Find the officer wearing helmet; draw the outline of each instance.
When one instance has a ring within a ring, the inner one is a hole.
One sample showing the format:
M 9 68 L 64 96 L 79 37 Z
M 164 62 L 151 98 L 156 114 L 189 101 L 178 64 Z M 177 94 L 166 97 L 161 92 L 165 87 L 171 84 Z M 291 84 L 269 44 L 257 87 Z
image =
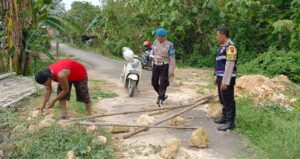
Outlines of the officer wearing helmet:
M 169 77 L 174 77 L 175 63 L 175 51 L 174 46 L 171 42 L 167 41 L 167 31 L 166 30 L 162 28 L 158 28 L 156 31 L 157 38 L 154 42 L 152 46 L 152 50 L 150 54 L 152 58 L 153 62 L 152 75 L 152 85 L 154 89 L 158 94 L 157 102 L 156 102 L 159 107 L 161 107 L 164 105 L 164 101 L 167 99 L 166 92 L 167 88 L 169 85 Z

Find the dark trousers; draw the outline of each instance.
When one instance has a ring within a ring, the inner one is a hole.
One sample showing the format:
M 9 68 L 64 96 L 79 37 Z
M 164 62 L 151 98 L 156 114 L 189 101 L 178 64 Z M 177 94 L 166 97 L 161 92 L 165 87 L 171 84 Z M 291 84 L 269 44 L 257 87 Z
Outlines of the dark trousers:
M 222 112 L 223 116 L 227 122 L 235 123 L 234 122 L 236 114 L 236 105 L 234 97 L 234 88 L 236 80 L 236 78 L 234 77 L 232 77 L 230 84 L 228 87 L 227 91 L 222 91 L 221 88 L 222 82 L 222 78 L 221 76 L 217 76 L 218 90 L 219 100 L 222 105 L 223 105 Z
M 169 64 L 159 65 L 155 65 L 154 63 L 152 71 L 152 85 L 154 89 L 158 94 L 158 99 L 165 100 L 165 95 L 167 88 L 169 85 Z

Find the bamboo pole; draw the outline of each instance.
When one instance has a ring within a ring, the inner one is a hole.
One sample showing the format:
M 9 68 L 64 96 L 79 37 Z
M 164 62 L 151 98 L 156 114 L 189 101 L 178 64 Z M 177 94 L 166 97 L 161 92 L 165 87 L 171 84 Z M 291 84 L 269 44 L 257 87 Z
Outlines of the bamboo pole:
M 146 115 L 152 116 L 157 115 L 168 112 L 173 110 L 175 109 L 165 109 L 167 110 L 162 110 L 149 113 Z
M 188 108 L 185 109 L 170 116 L 163 119 L 152 124 L 152 126 L 158 125 L 162 123 L 178 116 L 195 108 L 209 101 L 209 99 L 205 99 L 207 100 L 204 100 L 193 105 Z M 149 128 L 143 128 L 139 129 L 130 133 L 127 134 L 123 136 L 123 139 L 126 139 L 132 136 L 147 130 Z
M 104 126 L 109 126 L 126 127 L 134 127 L 151 128 L 162 128 L 179 129 L 197 129 L 197 127 L 187 127 L 171 126 L 161 126 L 147 125 L 143 125 L 127 124 L 122 124 L 108 123 L 92 122 L 82 121 L 80 122 L 78 123 L 82 125 L 87 125 Z
M 96 118 L 109 116 L 122 115 L 138 113 L 142 112 L 146 112 L 157 111 L 161 110 L 172 109 L 170 110 L 181 108 L 188 107 L 194 104 L 189 104 L 185 105 L 172 107 L 154 108 L 150 109 L 137 110 L 131 111 L 121 112 L 106 114 L 99 114 L 91 116 L 81 118 L 77 118 L 69 119 L 71 121 L 75 121 L 91 119 Z M 200 100 L 211 99 L 213 98 L 217 95 L 211 95 L 213 94 L 209 95 L 207 95 L 199 98 L 195 101 L 202 101 Z

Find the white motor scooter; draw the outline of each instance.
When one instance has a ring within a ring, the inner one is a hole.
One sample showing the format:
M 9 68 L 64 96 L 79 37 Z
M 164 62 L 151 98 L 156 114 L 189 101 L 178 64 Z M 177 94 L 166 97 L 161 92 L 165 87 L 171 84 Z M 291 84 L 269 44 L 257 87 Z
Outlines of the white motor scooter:
M 140 60 L 138 60 L 138 56 L 134 55 L 133 51 L 129 48 L 125 47 L 123 49 L 123 56 L 127 63 L 125 63 L 121 74 L 120 78 L 124 85 L 128 90 L 129 96 L 132 97 L 137 89 L 139 81 L 140 81 L 142 73 L 142 66 Z

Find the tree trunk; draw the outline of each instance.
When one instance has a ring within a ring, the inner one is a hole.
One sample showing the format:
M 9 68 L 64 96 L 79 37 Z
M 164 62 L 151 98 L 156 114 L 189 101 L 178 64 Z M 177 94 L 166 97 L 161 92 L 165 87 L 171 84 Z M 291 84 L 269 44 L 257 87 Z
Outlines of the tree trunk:
M 3 54 L 2 56 L 3 52 L 0 52 L 0 72 L 4 72 L 5 70 L 5 68 L 3 60 Z
M 23 22 L 20 16 L 20 11 L 23 10 L 27 11 L 26 10 L 30 9 L 31 2 L 28 0 L 19 1 L 17 0 L 10 0 L 10 6 L 7 11 L 6 22 L 7 33 L 8 49 L 9 50 L 13 51 L 15 53 L 11 56 L 12 60 L 12 70 L 18 74 L 21 75 L 27 75 L 29 72 L 30 56 L 29 52 L 26 52 L 24 47 L 22 43 L 23 39 Z
M 7 21 L 7 37 L 9 50 L 15 49 L 14 50 L 13 61 L 12 66 L 13 64 L 13 71 L 17 73 L 17 74 L 21 74 L 21 70 L 22 56 L 22 29 L 23 27 L 22 22 L 19 16 L 19 6 L 17 0 L 12 0 L 12 4 L 8 10 Z

